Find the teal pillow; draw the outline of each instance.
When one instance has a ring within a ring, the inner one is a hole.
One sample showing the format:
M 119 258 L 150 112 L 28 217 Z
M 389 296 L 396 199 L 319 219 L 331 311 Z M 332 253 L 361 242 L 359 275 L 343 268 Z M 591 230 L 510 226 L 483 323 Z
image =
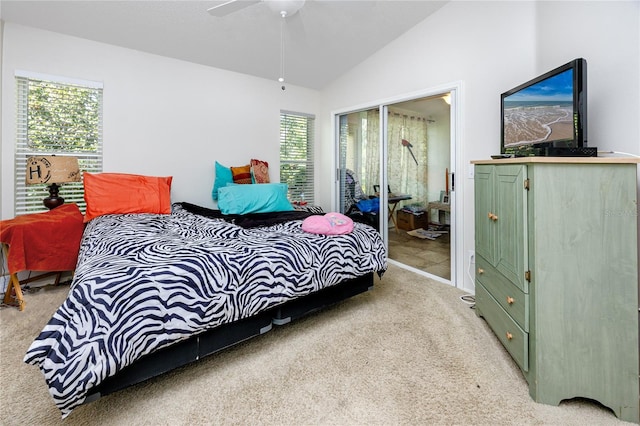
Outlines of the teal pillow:
M 218 190 L 223 187 L 224 187 L 229 183 L 233 183 L 233 178 L 231 169 L 222 165 L 216 161 L 215 164 L 215 177 L 214 184 L 212 192 L 212 196 L 213 200 L 218 200 Z
M 237 214 L 262 213 L 286 211 L 290 211 L 295 210 L 287 198 L 288 185 L 285 183 L 270 183 L 268 184 L 257 184 L 233 185 L 219 188 L 218 193 L 218 207 L 223 214 Z

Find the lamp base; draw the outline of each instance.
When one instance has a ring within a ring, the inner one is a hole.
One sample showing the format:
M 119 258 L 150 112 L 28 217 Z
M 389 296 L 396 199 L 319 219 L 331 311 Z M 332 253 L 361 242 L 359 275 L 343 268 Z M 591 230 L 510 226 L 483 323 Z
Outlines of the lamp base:
M 64 204 L 64 198 L 58 196 L 59 192 L 59 187 L 55 182 L 48 187 L 50 196 L 43 200 L 43 204 L 50 210 L 51 210 Z

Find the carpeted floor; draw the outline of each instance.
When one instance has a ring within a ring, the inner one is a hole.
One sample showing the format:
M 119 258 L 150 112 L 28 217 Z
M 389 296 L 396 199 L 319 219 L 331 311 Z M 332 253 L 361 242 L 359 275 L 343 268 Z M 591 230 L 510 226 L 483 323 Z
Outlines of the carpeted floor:
M 49 287 L 26 296 L 26 311 L 6 307 L 0 310 L 0 378 L 3 405 L 0 423 L 4 425 L 202 425 L 218 424 L 251 425 L 362 425 L 472 424 L 487 425 L 511 424 L 588 425 L 623 424 L 607 409 L 593 402 L 578 400 L 564 402 L 558 407 L 537 404 L 530 399 L 524 378 L 483 321 L 460 298 L 463 293 L 454 288 L 422 277 L 391 265 L 387 273 L 370 292 L 298 321 L 188 366 L 78 408 L 63 422 L 49 395 L 39 369 L 21 362 L 27 348 L 66 295 L 69 286 Z

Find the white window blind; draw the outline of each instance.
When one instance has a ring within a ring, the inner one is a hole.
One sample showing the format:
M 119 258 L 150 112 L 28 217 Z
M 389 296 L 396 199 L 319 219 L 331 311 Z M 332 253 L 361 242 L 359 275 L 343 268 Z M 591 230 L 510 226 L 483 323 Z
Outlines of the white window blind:
M 94 173 L 102 171 L 102 85 L 94 83 L 90 84 L 74 83 L 66 80 L 55 81 L 25 74 L 16 76 L 17 98 L 17 127 L 15 161 L 15 215 L 47 211 L 43 204 L 43 199 L 48 196 L 47 185 L 25 185 L 27 157 L 45 155 L 73 156 L 78 158 L 80 170 Z M 66 203 L 77 203 L 83 212 L 85 208 L 83 182 L 62 184 L 59 195 L 64 198 Z
M 280 117 L 280 181 L 288 184 L 289 190 L 288 196 L 291 201 L 304 200 L 313 205 L 314 201 L 314 128 L 315 117 L 307 114 L 288 112 L 281 112 Z

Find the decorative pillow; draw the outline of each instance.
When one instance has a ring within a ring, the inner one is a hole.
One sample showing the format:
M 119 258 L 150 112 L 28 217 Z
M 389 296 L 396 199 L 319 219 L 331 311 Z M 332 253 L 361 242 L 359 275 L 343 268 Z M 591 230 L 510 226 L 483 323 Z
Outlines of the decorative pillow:
M 285 211 L 290 211 L 294 209 L 287 198 L 288 185 L 283 183 L 268 183 L 270 184 L 252 185 L 233 185 L 220 188 L 218 192 L 218 207 L 223 214 L 236 214 L 263 213 Z
M 266 161 L 262 161 L 257 159 L 250 159 L 251 172 L 253 177 L 254 182 L 258 184 L 268 183 L 270 182 L 269 175 L 268 164 Z
M 212 192 L 212 196 L 213 200 L 218 200 L 218 189 L 225 186 L 229 183 L 233 183 L 233 176 L 230 168 L 222 165 L 216 161 L 215 164 L 215 177 L 214 184 Z
M 231 170 L 233 178 L 233 182 L 239 184 L 249 184 L 253 183 L 251 175 L 251 168 L 250 164 L 245 166 L 237 167 L 231 167 Z
M 346 234 L 352 232 L 354 227 L 354 224 L 352 219 L 346 216 L 336 212 L 326 213 L 324 216 L 315 215 L 307 217 L 302 224 L 302 230 L 309 233 L 329 235 L 337 235 Z
M 166 177 L 156 177 L 118 173 L 103 173 L 93 174 L 87 172 L 83 173 L 84 186 L 84 198 L 86 202 L 86 212 L 84 221 L 87 222 L 98 216 L 110 214 L 141 213 L 170 214 L 171 210 L 170 192 L 172 180 L 172 176 Z

